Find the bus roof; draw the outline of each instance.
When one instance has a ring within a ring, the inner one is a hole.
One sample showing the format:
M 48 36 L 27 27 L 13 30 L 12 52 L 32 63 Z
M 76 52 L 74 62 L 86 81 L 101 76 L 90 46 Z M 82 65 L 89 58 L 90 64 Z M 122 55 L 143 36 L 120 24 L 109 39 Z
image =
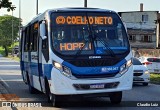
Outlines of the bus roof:
M 95 8 L 85 8 L 82 7 L 78 8 L 63 8 L 51 9 L 47 11 L 63 12 L 78 12 L 76 11 L 81 12 L 110 12 L 115 13 L 115 11 L 105 9 Z
M 24 27 L 28 25 L 29 25 L 29 24 L 34 22 L 40 18 L 45 18 L 42 16 L 45 16 L 45 13 L 49 12 L 47 13 L 58 12 L 103 12 L 116 13 L 115 11 L 106 9 L 94 8 L 89 8 L 78 7 L 74 8 L 63 8 L 49 9 L 47 10 L 43 13 L 38 14 L 37 16 L 33 18 L 30 22 L 25 25 Z

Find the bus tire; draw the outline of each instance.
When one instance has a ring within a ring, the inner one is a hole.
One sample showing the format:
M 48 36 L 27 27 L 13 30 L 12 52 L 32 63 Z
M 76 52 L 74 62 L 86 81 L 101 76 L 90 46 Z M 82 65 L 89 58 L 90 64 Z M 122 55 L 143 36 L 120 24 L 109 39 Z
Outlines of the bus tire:
M 54 94 L 51 94 L 51 102 L 53 107 L 56 107 L 60 106 L 60 97 Z
M 29 89 L 29 91 L 32 95 L 33 94 L 37 93 L 37 90 L 33 87 L 31 86 L 29 78 L 29 75 L 27 73 L 27 81 Z
M 50 91 L 48 82 L 46 78 L 45 79 L 45 90 L 46 92 L 45 93 L 47 97 L 47 101 L 50 103 L 51 102 L 50 97 Z
M 118 92 L 114 92 L 109 95 L 111 103 L 114 104 L 120 104 L 122 99 L 122 91 Z
M 46 78 L 45 80 L 45 84 L 46 94 L 48 102 L 49 103 L 51 103 L 53 107 L 55 107 L 59 105 L 59 97 L 56 95 L 51 93 L 50 91 L 49 84 Z

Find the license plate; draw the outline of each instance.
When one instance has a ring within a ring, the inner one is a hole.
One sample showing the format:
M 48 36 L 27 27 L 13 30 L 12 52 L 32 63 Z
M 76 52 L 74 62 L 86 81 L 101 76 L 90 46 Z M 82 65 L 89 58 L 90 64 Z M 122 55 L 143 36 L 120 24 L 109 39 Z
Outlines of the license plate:
M 154 72 L 159 72 L 159 70 L 158 69 L 154 69 Z
M 102 89 L 106 86 L 103 84 L 92 84 L 91 86 L 90 84 L 90 89 Z
M 138 81 L 142 80 L 142 78 L 136 77 L 134 77 L 135 82 L 136 81 Z

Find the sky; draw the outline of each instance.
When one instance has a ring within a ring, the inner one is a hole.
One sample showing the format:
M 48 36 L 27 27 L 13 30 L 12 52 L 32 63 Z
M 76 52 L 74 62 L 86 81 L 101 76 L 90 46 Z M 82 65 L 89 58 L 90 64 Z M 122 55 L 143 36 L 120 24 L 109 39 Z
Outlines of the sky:
M 108 9 L 113 10 L 117 12 L 132 11 L 139 11 L 140 9 L 140 3 L 143 3 L 144 11 L 160 11 L 160 0 L 88 0 L 88 7 L 99 8 Z M 37 0 L 10 0 L 16 8 L 13 12 L 13 15 L 17 17 L 19 17 L 19 1 L 21 1 L 21 12 L 22 24 L 25 24 L 31 20 L 36 16 L 36 4 Z M 39 2 L 39 7 L 38 11 L 39 13 L 43 13 L 45 10 L 50 9 L 66 7 L 84 7 L 84 0 L 38 0 Z M 0 16 L 5 15 L 5 14 L 12 15 L 12 12 L 7 12 L 6 10 L 8 9 L 0 9 Z

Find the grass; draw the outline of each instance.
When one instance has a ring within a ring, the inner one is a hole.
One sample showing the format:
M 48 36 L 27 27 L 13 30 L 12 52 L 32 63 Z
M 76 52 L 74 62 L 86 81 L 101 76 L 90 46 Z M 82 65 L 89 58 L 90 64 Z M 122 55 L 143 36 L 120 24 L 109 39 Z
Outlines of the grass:
M 151 74 L 150 75 L 150 81 L 151 83 L 160 84 L 160 74 L 157 74 L 153 73 Z

